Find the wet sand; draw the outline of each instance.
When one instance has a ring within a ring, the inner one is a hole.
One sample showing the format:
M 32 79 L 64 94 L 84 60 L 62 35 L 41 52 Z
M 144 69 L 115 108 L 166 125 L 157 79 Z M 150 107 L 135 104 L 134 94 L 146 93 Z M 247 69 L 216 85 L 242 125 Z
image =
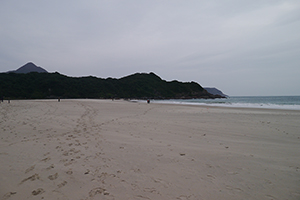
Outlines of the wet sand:
M 136 103 L 124 101 L 94 100 L 37 100 L 33 101 L 25 100 L 0 103 L 0 199 L 117 199 L 178 199 L 182 200 L 217 199 L 300 199 L 300 111 L 258 109 L 224 108 L 197 106 Z

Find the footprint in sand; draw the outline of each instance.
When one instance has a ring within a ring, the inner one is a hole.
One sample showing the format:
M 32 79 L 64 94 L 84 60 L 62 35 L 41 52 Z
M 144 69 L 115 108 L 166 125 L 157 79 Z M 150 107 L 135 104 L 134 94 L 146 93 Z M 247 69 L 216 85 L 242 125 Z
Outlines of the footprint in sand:
M 64 156 L 68 156 L 69 155 L 69 151 L 65 151 L 62 155 Z
M 51 157 L 48 157 L 41 160 L 42 161 L 46 162 L 52 159 L 51 158 Z
M 109 194 L 104 188 L 99 187 L 92 189 L 89 193 L 89 197 L 94 197 L 98 194 L 109 195 Z
M 50 152 L 48 152 L 43 155 L 46 156 L 50 154 Z
M 3 197 L 3 200 L 9 199 L 12 195 L 16 194 L 18 192 L 8 192 L 10 193 L 6 193 Z
M 65 163 L 64 166 L 68 166 L 73 164 L 75 160 L 73 159 L 69 160 L 71 161 Z
M 38 174 L 35 174 L 31 176 L 22 180 L 20 184 L 21 184 L 29 180 L 33 181 L 39 179 L 40 178 Z
M 50 175 L 49 174 L 48 179 L 53 180 L 57 179 L 58 177 L 58 173 L 54 173 L 56 174 Z
M 70 175 L 74 174 L 73 173 L 72 169 L 69 169 L 66 173 L 66 174 Z
M 54 168 L 54 164 L 51 164 L 50 166 L 45 169 L 48 170 L 49 170 Z
M 66 185 L 67 183 L 67 181 L 64 181 L 56 186 L 58 186 L 58 188 L 60 188 Z
M 211 179 L 215 179 L 215 177 L 213 175 L 209 174 L 207 174 L 207 177 Z
M 32 166 L 25 170 L 25 174 L 31 171 L 35 168 L 35 165 Z
M 34 196 L 41 194 L 45 192 L 42 188 L 39 188 L 37 189 L 33 191 L 32 190 L 32 195 L 36 195 Z

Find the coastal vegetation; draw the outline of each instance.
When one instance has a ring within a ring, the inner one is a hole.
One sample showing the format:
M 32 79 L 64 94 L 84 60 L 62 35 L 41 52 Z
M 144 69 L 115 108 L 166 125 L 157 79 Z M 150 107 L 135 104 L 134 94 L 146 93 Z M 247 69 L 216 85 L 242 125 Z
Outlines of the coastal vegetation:
M 53 73 L 42 73 L 32 72 L 30 73 L 0 73 L 0 95 L 12 99 L 34 99 L 57 98 L 95 98 L 106 99 L 110 98 L 141 99 L 179 99 L 202 98 L 223 98 L 219 95 L 213 95 L 209 93 L 196 82 L 190 82 L 168 81 L 162 80 L 160 77 L 153 73 L 137 73 L 119 79 L 113 78 L 108 78 L 104 79 L 91 76 L 85 77 L 68 77 L 57 72 Z

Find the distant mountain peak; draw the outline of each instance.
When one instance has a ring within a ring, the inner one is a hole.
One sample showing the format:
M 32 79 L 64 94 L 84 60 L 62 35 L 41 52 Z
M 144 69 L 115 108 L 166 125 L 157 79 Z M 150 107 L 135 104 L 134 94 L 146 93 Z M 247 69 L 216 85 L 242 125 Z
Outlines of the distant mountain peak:
M 34 63 L 30 62 L 28 62 L 28 63 L 22 66 L 16 70 L 15 71 L 11 71 L 11 72 L 16 73 L 26 73 L 24 74 L 32 72 L 45 73 L 49 73 L 46 70 L 41 67 L 36 66 Z

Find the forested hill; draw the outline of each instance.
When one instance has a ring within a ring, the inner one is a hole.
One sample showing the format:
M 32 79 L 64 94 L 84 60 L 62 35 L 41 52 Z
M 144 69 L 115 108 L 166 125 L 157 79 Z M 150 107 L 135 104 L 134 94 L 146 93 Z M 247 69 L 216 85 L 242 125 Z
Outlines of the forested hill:
M 34 99 L 57 98 L 127 98 L 148 99 L 167 99 L 208 98 L 220 98 L 221 96 L 210 94 L 197 83 L 193 82 L 186 82 L 170 81 L 170 82 L 163 80 L 158 76 L 153 73 L 148 74 L 144 73 L 138 73 L 125 77 L 119 79 L 111 78 L 104 79 L 90 76 L 86 77 L 70 77 L 57 73 L 39 73 L 33 72 L 25 74 L 7 73 L 0 73 L 0 96 L 13 99 Z

